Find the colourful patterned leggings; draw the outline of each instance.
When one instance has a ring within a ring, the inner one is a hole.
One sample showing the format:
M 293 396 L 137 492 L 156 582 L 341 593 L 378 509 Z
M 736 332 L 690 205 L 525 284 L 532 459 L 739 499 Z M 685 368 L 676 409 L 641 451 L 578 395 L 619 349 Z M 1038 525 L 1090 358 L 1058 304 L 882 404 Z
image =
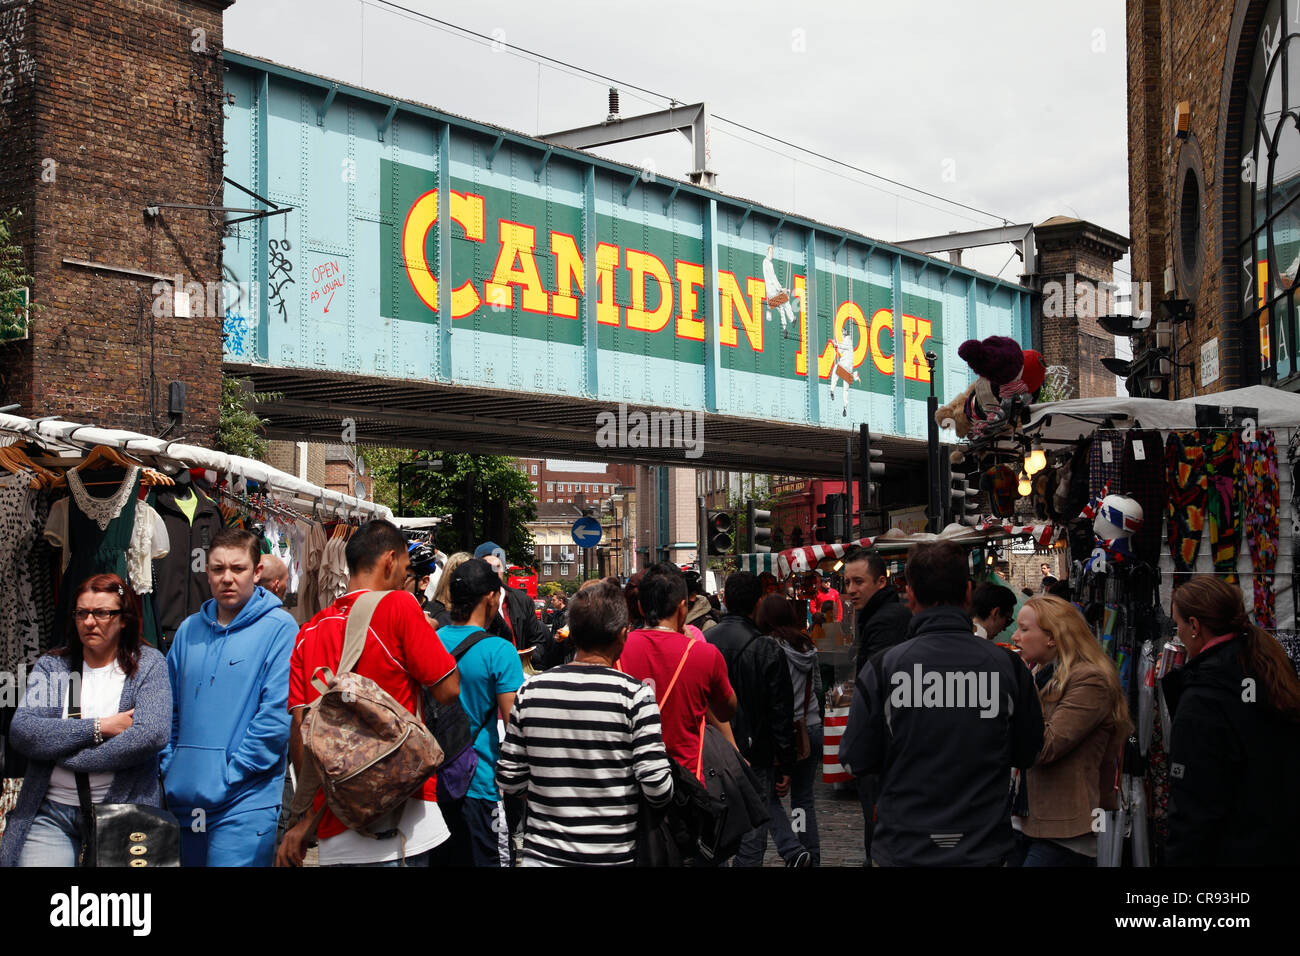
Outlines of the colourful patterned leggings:
M 1255 443 L 1240 442 L 1240 466 L 1244 484 L 1244 522 L 1254 571 L 1253 612 L 1257 626 L 1269 630 L 1276 629 L 1274 606 L 1273 575 L 1278 554 L 1279 528 L 1279 480 L 1277 451 L 1272 431 L 1258 431 Z
M 1191 573 L 1200 547 L 1208 493 L 1208 478 L 1205 468 L 1205 451 L 1201 444 L 1199 431 L 1170 432 L 1165 449 L 1168 502 L 1168 539 L 1175 573 Z
M 1242 511 L 1238 503 L 1238 491 L 1241 481 L 1241 467 L 1238 455 L 1239 437 L 1237 431 L 1216 430 L 1200 432 L 1206 443 L 1205 469 L 1209 480 L 1209 494 L 1207 508 L 1209 539 L 1215 573 L 1222 575 L 1226 583 L 1237 584 L 1236 564 L 1240 548 L 1242 526 Z
M 1171 433 L 1166 443 L 1166 467 L 1169 498 L 1169 543 L 1176 573 L 1192 572 L 1199 551 L 1202 531 L 1207 529 L 1215 573 L 1222 575 L 1227 583 L 1237 583 L 1236 567 L 1242 532 L 1242 509 L 1237 501 L 1242 473 L 1237 432 L 1228 430 L 1198 430 Z

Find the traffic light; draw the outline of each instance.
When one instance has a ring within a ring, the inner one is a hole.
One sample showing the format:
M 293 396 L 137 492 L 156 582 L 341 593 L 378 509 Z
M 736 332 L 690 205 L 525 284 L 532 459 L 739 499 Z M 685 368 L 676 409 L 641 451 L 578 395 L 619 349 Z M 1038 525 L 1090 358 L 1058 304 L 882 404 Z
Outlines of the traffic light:
M 758 509 L 751 499 L 747 504 L 747 524 L 749 548 L 750 553 L 770 553 L 772 549 L 773 532 L 770 526 L 772 512 Z M 759 522 L 765 522 L 764 526 L 760 527 Z
M 875 479 L 883 475 L 886 467 L 882 459 L 884 450 L 872 447 L 869 427 L 864 422 L 860 427 L 860 466 L 862 474 L 859 492 L 861 497 L 860 509 L 864 511 L 873 509 L 878 505 L 879 499 L 880 485 Z
M 828 494 L 824 503 L 817 505 L 818 516 L 815 535 L 818 542 L 831 543 L 846 540 L 849 499 L 846 494 Z
M 706 511 L 707 541 L 707 553 L 713 556 L 730 554 L 733 545 L 732 528 L 733 524 L 731 515 L 725 511 L 711 511 Z
M 944 516 L 944 525 L 955 522 L 966 525 L 977 525 L 980 509 L 979 498 L 980 490 L 971 487 L 965 474 L 953 473 L 950 460 L 943 459 L 941 463 L 944 481 L 949 489 L 949 504 Z

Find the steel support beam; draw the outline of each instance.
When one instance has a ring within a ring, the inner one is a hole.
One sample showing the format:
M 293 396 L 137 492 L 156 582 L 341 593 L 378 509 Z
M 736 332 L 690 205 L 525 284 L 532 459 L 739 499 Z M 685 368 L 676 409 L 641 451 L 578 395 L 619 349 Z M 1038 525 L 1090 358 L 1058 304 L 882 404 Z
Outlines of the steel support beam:
M 892 344 L 894 381 L 894 430 L 896 434 L 905 434 L 905 360 L 902 296 L 902 258 L 894 256 L 892 266 L 891 307 L 893 322 Z
M 318 111 L 317 118 L 317 122 L 318 126 L 322 126 L 327 113 L 339 90 L 338 84 L 334 83 L 329 89 L 323 102 Z
M 1024 272 L 1031 275 L 1037 273 L 1036 248 L 1034 237 L 1034 224 L 1025 223 L 972 231 L 956 232 L 894 243 L 897 247 L 911 251 L 927 254 L 942 252 L 959 252 L 965 249 L 1008 243 L 1016 245 L 1024 262 Z M 961 265 L 959 257 L 953 264 Z
M 585 361 L 585 397 L 595 398 L 598 394 L 598 324 L 597 319 L 598 275 L 596 266 L 597 248 L 597 231 L 595 181 L 595 166 L 587 165 L 584 178 L 582 232 L 582 243 L 584 264 L 583 293 L 580 315 L 582 320 Z M 614 290 L 610 289 L 612 299 Z
M 379 126 L 377 130 L 378 142 L 384 142 L 386 133 L 391 125 L 397 111 L 400 101 L 394 100 L 390 106 L 384 119 Z
M 713 186 L 716 175 L 706 168 L 706 152 L 709 111 L 707 104 L 700 103 L 629 117 L 612 117 L 601 123 L 542 135 L 537 138 L 560 146 L 582 149 L 625 142 L 678 131 L 693 143 L 694 168 L 689 175 L 694 183 Z
M 704 226 L 703 247 L 706 258 L 705 269 L 705 294 L 703 301 L 705 338 L 704 343 L 704 372 L 705 412 L 717 413 L 717 380 L 720 361 L 719 327 L 721 314 L 718 234 L 717 217 L 717 200 L 708 199 L 704 211 Z
M 254 342 L 254 352 L 259 361 L 266 362 L 269 356 L 269 324 L 271 320 L 269 312 L 269 223 L 267 217 L 257 218 L 255 263 L 258 309 Z M 256 150 L 255 187 L 257 192 L 264 194 L 269 193 L 269 73 L 264 71 L 260 75 L 255 122 Z
M 807 322 L 805 345 L 807 361 L 808 407 L 809 421 L 815 424 L 821 424 L 820 399 L 819 357 L 822 342 L 818 318 L 818 294 L 816 276 L 816 231 L 809 228 L 805 242 L 805 286 L 804 305 Z
M 438 219 L 437 226 L 439 275 L 438 300 L 438 375 L 446 382 L 452 378 L 451 346 L 452 272 L 452 246 L 450 205 L 451 193 L 450 173 L 451 157 L 450 124 L 442 124 L 438 134 Z

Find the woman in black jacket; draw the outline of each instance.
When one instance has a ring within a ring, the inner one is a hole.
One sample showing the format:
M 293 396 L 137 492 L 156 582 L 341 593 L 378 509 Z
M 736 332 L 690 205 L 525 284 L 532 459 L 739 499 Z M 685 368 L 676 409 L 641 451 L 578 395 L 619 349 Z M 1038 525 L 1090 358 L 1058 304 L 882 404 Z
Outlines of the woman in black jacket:
M 1295 865 L 1300 856 L 1300 735 L 1300 680 L 1277 640 L 1248 620 L 1240 591 L 1212 576 L 1196 576 L 1174 591 L 1172 604 L 1179 637 L 1188 649 L 1189 663 L 1167 675 L 1161 683 L 1173 717 L 1169 758 L 1170 784 L 1168 862 L 1173 865 Z

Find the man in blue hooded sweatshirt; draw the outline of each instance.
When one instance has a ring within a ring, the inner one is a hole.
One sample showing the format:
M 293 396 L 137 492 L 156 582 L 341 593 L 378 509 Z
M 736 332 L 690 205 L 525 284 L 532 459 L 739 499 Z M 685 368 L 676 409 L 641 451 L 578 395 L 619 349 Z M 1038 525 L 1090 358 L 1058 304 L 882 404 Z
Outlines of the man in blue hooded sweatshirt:
M 160 756 L 168 805 L 181 823 L 181 861 L 183 866 L 268 866 L 273 864 L 290 726 L 287 704 L 290 658 L 299 626 L 277 598 L 258 584 L 259 541 L 255 534 L 237 529 L 223 529 L 212 538 L 207 559 L 207 572 L 213 597 L 180 625 L 167 658 L 174 701 L 171 740 Z

